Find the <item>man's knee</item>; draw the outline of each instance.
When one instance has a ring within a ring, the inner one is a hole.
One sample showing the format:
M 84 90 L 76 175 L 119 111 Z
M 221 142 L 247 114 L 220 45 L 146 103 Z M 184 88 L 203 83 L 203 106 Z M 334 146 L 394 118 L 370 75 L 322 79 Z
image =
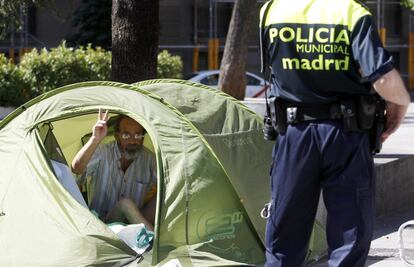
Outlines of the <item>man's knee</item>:
M 135 203 L 129 198 L 122 198 L 119 200 L 119 204 L 122 211 L 128 211 L 126 210 L 136 209 Z

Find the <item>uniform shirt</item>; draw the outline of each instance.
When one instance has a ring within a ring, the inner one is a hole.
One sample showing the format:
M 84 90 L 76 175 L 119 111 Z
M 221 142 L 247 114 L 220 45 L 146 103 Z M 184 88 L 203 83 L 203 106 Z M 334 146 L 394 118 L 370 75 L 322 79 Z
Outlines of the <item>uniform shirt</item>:
M 112 142 L 107 144 L 101 145 L 96 150 L 87 166 L 84 176 L 91 176 L 94 192 L 92 200 L 90 204 L 90 208 L 96 211 L 101 219 L 104 219 L 107 214 L 121 198 L 126 197 L 132 199 L 139 209 L 144 205 L 144 198 L 151 190 L 157 182 L 156 173 L 156 163 L 154 154 L 143 146 L 138 156 L 131 164 L 128 168 L 125 173 L 122 171 L 120 163 L 121 154 L 116 142 Z
M 274 89 L 272 95 L 295 102 L 317 104 L 334 102 L 342 98 L 357 94 L 368 94 L 371 88 L 371 84 L 393 68 L 392 59 L 388 53 L 384 50 L 371 14 L 367 8 L 357 1 L 351 0 L 275 0 L 263 5 L 261 13 L 262 40 L 267 57 L 267 61 L 271 64 L 273 71 L 272 83 Z M 262 18 L 267 5 L 270 5 L 266 18 Z

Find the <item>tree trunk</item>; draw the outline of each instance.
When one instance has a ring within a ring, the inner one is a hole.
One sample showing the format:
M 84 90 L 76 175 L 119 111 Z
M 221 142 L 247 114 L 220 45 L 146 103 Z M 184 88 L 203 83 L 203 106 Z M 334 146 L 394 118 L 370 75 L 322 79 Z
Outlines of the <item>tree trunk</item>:
M 257 13 L 256 0 L 236 0 L 235 2 L 227 36 L 224 52 L 221 64 L 219 81 L 218 85 L 219 89 L 236 98 L 236 99 L 243 100 L 245 95 L 246 81 L 245 73 L 246 69 L 246 64 L 248 45 L 248 39 L 251 28 L 254 26 L 258 27 L 258 25 L 252 25 L 253 16 Z
M 158 18 L 159 4 L 159 0 L 112 0 L 112 67 L 111 78 L 115 81 L 127 83 L 133 83 L 144 80 L 156 78 L 159 24 Z

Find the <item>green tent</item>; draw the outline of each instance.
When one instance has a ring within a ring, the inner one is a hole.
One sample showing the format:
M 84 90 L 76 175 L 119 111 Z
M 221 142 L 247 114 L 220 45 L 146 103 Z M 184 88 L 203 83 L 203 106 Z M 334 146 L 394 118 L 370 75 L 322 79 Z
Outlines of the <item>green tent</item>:
M 263 244 L 265 221 L 259 217 L 260 210 L 268 197 L 268 173 L 272 144 L 263 140 L 261 132 L 262 124 L 259 117 L 235 100 L 215 90 L 183 81 L 165 80 L 154 80 L 132 85 L 108 82 L 95 82 L 75 84 L 51 91 L 21 106 L 0 123 L 0 266 L 121 266 L 139 261 L 140 266 L 161 265 L 174 259 L 184 266 L 215 266 L 260 265 L 264 260 Z M 99 107 L 110 110 L 110 116 L 125 114 L 139 122 L 147 131 L 146 146 L 153 150 L 157 159 L 158 186 L 154 249 L 141 257 L 120 240 L 110 229 L 83 206 L 59 183 L 52 165 L 52 160 L 64 163 L 70 162 L 90 132 Z M 320 240 L 318 231 L 316 240 Z

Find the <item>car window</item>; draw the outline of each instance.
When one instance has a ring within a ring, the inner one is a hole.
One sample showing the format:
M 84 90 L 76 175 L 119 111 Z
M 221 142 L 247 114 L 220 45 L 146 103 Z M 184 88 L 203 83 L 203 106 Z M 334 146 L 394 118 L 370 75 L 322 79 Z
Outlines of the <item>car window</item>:
M 188 74 L 188 75 L 184 77 L 184 80 L 189 80 L 197 76 L 198 75 L 200 74 L 197 73 L 190 73 L 192 74 Z
M 217 86 L 218 84 L 219 75 L 217 74 L 213 74 L 211 75 L 210 75 L 204 78 L 199 82 L 206 85 L 214 86 Z
M 262 82 L 258 79 L 250 75 L 246 74 L 246 81 L 247 85 L 260 85 L 261 83 Z

